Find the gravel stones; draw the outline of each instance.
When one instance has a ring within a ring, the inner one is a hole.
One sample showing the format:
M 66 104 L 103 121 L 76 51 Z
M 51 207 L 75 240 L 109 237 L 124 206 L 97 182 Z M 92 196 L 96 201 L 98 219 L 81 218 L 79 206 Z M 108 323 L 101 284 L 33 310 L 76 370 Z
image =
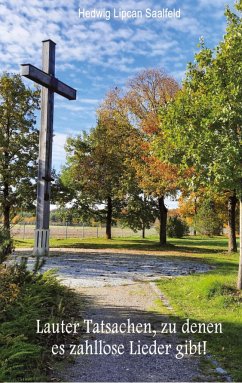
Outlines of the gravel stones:
M 209 265 L 190 260 L 173 259 L 151 254 L 110 253 L 89 251 L 77 253 L 68 249 L 60 256 L 54 256 L 47 258 L 42 269 L 44 271 L 51 269 L 55 269 L 58 276 L 64 284 L 72 288 L 83 287 L 97 287 L 112 286 L 130 284 L 140 281 L 152 281 L 164 276 L 168 277 L 193 274 L 194 273 L 203 273 L 208 271 L 212 268 Z M 28 266 L 31 270 L 34 267 L 35 259 L 31 256 L 28 260 Z M 15 260 L 19 260 L 21 256 L 21 252 L 16 252 Z

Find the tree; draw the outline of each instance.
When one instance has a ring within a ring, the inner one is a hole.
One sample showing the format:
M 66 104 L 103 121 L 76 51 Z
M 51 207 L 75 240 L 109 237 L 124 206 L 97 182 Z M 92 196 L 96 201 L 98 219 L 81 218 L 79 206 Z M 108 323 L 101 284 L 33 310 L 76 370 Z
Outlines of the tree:
M 24 85 L 19 75 L 12 75 L 5 73 L 0 78 L 0 206 L 3 216 L 3 224 L 5 232 L 10 236 L 10 227 L 11 217 L 15 215 L 17 210 L 21 208 L 25 210 L 33 207 L 35 187 L 35 181 L 37 166 L 38 144 L 38 132 L 35 126 L 36 120 L 34 112 L 39 106 L 39 90 L 32 90 Z
M 197 230 L 200 234 L 212 236 L 215 235 L 220 235 L 222 231 L 223 227 L 223 223 L 217 211 L 216 210 L 215 205 L 213 201 L 208 199 L 205 199 L 198 209 L 196 219 L 196 226 L 195 226 Z
M 179 88 L 177 82 L 163 71 L 155 69 L 149 69 L 142 72 L 134 78 L 130 80 L 124 101 L 129 111 L 129 117 L 132 124 L 140 133 L 139 138 L 136 142 L 137 152 L 140 154 L 133 159 L 133 163 L 137 176 L 140 188 L 148 195 L 155 197 L 157 200 L 157 205 L 159 213 L 160 229 L 160 245 L 166 244 L 166 235 L 167 209 L 164 202 L 165 196 L 174 193 L 176 189 L 176 166 L 166 163 L 161 159 L 156 156 L 152 147 L 152 143 L 158 132 L 160 123 L 159 116 L 159 111 L 161 107 L 169 103 L 174 97 Z
M 127 152 L 129 149 L 129 140 L 134 131 L 125 115 L 119 107 L 120 100 L 117 89 L 109 93 L 98 111 L 98 122 L 96 127 L 88 134 L 83 133 L 76 138 L 68 138 L 66 149 L 68 154 L 66 167 L 63 171 L 62 180 L 65 185 L 72 184 L 70 188 L 77 190 L 74 194 L 74 198 L 76 205 L 81 204 L 87 206 L 102 222 L 105 213 L 106 229 L 106 235 L 107 239 L 111 239 L 111 228 L 113 217 L 117 217 L 123 206 L 123 201 L 128 191 L 131 176 L 127 158 Z
M 192 193 L 186 194 L 188 193 L 182 193 L 178 200 L 179 206 L 179 212 L 180 216 L 184 219 L 189 226 L 193 228 L 193 234 L 196 235 L 196 219 L 197 215 L 198 203 L 199 198 L 198 194 Z
M 60 208 L 55 209 L 50 212 L 50 221 L 59 223 L 64 224 L 66 223 L 71 224 L 75 223 L 80 220 L 80 215 L 79 215 L 77 210 L 73 208 L 68 208 L 66 207 L 62 208 L 58 207 Z
M 184 193 L 180 196 L 179 201 L 179 213 L 183 219 L 185 219 L 189 226 L 194 228 L 193 229 L 195 232 L 199 225 L 201 228 L 201 218 L 202 218 L 200 210 L 206 210 L 204 207 L 206 205 L 208 214 L 212 214 L 218 223 L 218 233 L 220 233 L 223 228 L 227 226 L 227 216 L 226 209 L 229 193 L 214 193 L 210 194 L 209 191 L 204 188 L 195 193 L 191 193 L 187 195 Z M 204 228 L 205 226 L 204 234 L 206 230 L 206 214 L 204 214 Z
M 178 215 L 173 215 L 175 216 L 171 216 L 168 218 L 167 229 L 167 233 L 169 237 L 174 238 L 181 238 L 184 236 L 189 234 L 189 228 L 186 222 L 181 219 Z
M 155 200 L 151 197 L 147 197 L 139 188 L 136 193 L 128 194 L 127 199 L 125 206 L 121 212 L 120 221 L 123 226 L 129 226 L 133 231 L 142 230 L 142 238 L 145 238 L 145 229 L 150 229 L 151 225 L 154 224 L 156 217 L 157 219 L 158 213 L 157 204 Z
M 235 219 L 236 195 L 240 195 L 241 185 L 241 162 L 242 154 L 241 137 L 242 115 L 241 110 L 242 88 L 242 46 L 241 42 L 242 26 L 242 19 L 227 8 L 226 14 L 227 18 L 227 29 L 223 41 L 213 50 L 207 48 L 202 41 L 200 52 L 195 57 L 195 63 L 189 65 L 185 82 L 182 89 L 174 103 L 161 113 L 165 121 L 161 128 L 163 133 L 166 129 L 166 136 L 168 140 L 172 129 L 174 143 L 170 142 L 170 154 L 173 150 L 174 158 L 179 152 L 182 166 L 194 168 L 194 176 L 189 181 L 191 188 L 195 185 L 209 187 L 211 191 L 220 192 L 230 192 L 230 201 L 228 205 L 230 209 L 229 220 L 230 232 L 233 237 L 229 242 L 231 252 L 236 250 L 235 229 L 230 225 Z M 238 286 L 242 287 L 242 250 L 241 253 L 241 265 Z M 242 11 L 242 5 L 238 2 L 237 9 Z
M 160 245 L 166 245 L 166 229 L 168 209 L 165 205 L 165 195 L 174 195 L 177 190 L 177 167 L 171 164 L 168 164 L 160 160 L 151 152 L 149 144 L 143 142 L 143 146 L 141 143 L 139 146 L 140 157 L 134 160 L 134 164 L 139 185 L 146 194 L 156 199 L 157 210 L 157 214 L 160 224 L 159 231 Z

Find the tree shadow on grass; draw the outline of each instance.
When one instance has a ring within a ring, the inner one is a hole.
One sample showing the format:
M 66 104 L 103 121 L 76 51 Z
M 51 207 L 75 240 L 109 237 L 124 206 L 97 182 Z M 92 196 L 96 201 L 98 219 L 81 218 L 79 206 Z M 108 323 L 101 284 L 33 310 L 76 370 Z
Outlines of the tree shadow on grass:
M 227 250 L 228 244 L 228 240 L 224 238 L 216 238 L 212 237 L 208 238 L 199 238 L 188 237 L 190 238 L 172 239 L 171 238 L 171 242 L 176 245 L 181 246 L 185 245 L 186 247 L 189 242 L 189 246 L 194 246 L 200 248 L 200 247 L 211 248 L 219 248 L 219 250 Z
M 160 245 L 157 241 L 137 240 L 127 240 L 127 242 L 124 240 L 120 243 L 111 240 L 107 243 L 95 243 L 91 242 L 89 243 L 78 241 L 70 243 L 61 244 L 61 239 L 59 240 L 55 240 L 56 242 L 60 241 L 61 248 L 69 248 L 92 249 L 120 249 L 129 250 L 152 251 L 150 252 L 156 251 L 163 252 L 170 251 L 191 253 L 206 254 L 211 254 L 220 253 L 224 250 L 206 247 L 202 247 L 190 246 L 168 243 L 165 245 Z

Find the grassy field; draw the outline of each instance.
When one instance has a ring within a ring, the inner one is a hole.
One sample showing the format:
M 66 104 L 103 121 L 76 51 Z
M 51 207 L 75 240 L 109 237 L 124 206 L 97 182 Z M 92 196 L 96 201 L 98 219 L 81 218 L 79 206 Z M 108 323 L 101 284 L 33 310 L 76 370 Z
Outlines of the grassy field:
M 213 253 L 220 251 L 226 251 L 227 247 L 227 238 L 223 237 L 212 237 L 210 238 L 197 236 L 193 237 L 188 236 L 181 239 L 170 238 L 166 247 L 160 247 L 158 240 L 158 236 L 153 235 L 144 239 L 137 237 L 129 236 L 131 237 L 115 237 L 111 240 L 107 240 L 103 237 L 97 238 L 92 237 L 86 238 L 50 238 L 50 247 L 55 248 L 55 247 L 66 248 L 96 248 L 127 249 L 157 251 L 162 251 L 163 255 L 165 250 L 171 250 L 173 246 L 176 251 L 181 250 L 181 252 L 192 251 L 200 253 L 205 253 L 209 251 Z M 15 247 L 32 247 L 34 243 L 33 239 L 22 239 L 15 236 Z
M 122 250 L 146 252 L 168 258 L 178 257 L 182 259 L 198 260 L 216 266 L 213 270 L 205 274 L 160 279 L 157 283 L 159 287 L 169 300 L 174 309 L 173 320 L 179 322 L 187 318 L 194 322 L 210 323 L 219 322 L 223 324 L 223 334 L 210 334 L 192 335 L 200 340 L 208 340 L 208 352 L 232 375 L 233 381 L 242 381 L 242 294 L 236 290 L 236 284 L 239 254 L 227 254 L 227 239 L 223 237 L 208 238 L 204 237 L 188 237 L 181 239 L 169 239 L 167 247 L 161 248 L 158 243 L 158 238 L 154 236 L 144 240 L 139 238 L 115 238 L 110 241 L 101 238 L 79 239 L 51 239 L 50 247 L 61 248 L 104 249 Z M 15 240 L 16 247 L 28 247 L 33 245 L 33 241 L 27 240 Z

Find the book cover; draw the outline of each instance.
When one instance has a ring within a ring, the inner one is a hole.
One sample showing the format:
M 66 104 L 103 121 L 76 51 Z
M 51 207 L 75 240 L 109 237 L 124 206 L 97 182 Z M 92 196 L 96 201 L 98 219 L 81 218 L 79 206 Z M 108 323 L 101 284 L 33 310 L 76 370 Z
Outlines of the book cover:
M 242 44 L 241 1 L 177 0 L 100 1 L 90 0 L 0 0 L 0 240 L 0 381 L 7 382 L 118 382 L 202 382 L 242 381 L 242 331 L 242 260 L 241 241 L 239 237 L 239 206 L 241 202 L 241 148 Z

